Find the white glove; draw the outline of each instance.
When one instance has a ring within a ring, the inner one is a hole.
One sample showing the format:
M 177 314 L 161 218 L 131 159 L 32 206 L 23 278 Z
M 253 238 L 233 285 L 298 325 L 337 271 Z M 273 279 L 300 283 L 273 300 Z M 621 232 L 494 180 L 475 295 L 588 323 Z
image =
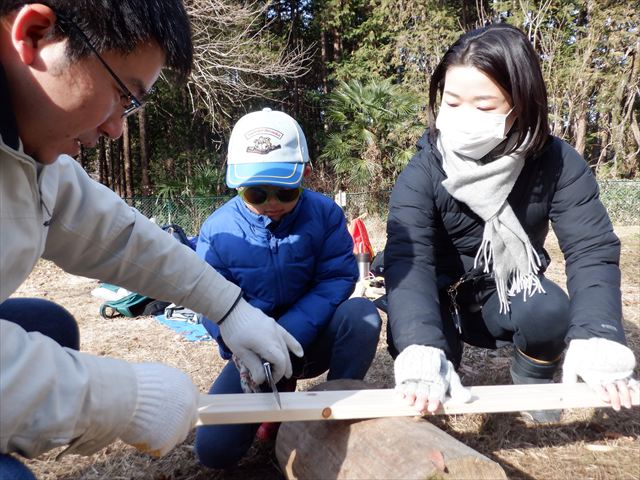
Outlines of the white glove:
M 238 303 L 219 326 L 222 338 L 227 346 L 249 370 L 252 378 L 257 385 L 261 384 L 266 380 L 262 362 L 267 361 L 271 363 L 274 381 L 278 382 L 284 375 L 288 378 L 292 375 L 292 366 L 289 354 L 289 350 L 299 357 L 303 357 L 303 349 L 296 339 L 270 317 L 241 298 Z
M 177 444 L 183 441 L 194 426 L 197 419 L 198 391 L 190 378 L 183 371 L 161 364 L 149 363 L 133 364 L 138 382 L 138 396 L 137 405 L 132 418 L 121 437 L 124 442 L 134 446 L 139 450 L 154 456 L 163 456 Z
M 563 383 L 576 383 L 579 376 L 591 387 L 604 384 L 612 383 L 618 380 L 625 380 L 631 378 L 636 363 L 634 353 L 627 347 L 617 342 L 601 338 L 595 338 L 586 339 L 575 339 L 570 342 L 563 365 Z
M 562 383 L 575 384 L 580 376 L 604 401 L 609 402 L 615 410 L 619 410 L 621 404 L 627 408 L 631 408 L 631 398 L 629 388 L 634 388 L 638 391 L 638 383 L 632 376 L 636 361 L 634 354 L 629 348 L 617 342 L 601 338 L 594 337 L 587 340 L 583 339 L 575 339 L 570 342 L 563 365 Z
M 443 351 L 437 348 L 419 345 L 411 345 L 401 352 L 395 360 L 394 366 L 396 385 L 396 391 L 405 396 L 421 398 L 426 398 L 430 406 L 429 411 L 433 413 L 444 400 L 447 392 L 451 397 L 454 401 L 467 402 L 472 399 L 470 391 L 462 386 L 460 379 L 451 362 L 447 360 Z

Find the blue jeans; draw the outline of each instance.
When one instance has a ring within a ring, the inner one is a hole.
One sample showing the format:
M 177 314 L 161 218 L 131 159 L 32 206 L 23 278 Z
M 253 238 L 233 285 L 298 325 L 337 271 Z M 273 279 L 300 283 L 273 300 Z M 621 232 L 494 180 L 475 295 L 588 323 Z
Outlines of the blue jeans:
M 0 319 L 7 320 L 19 325 L 28 332 L 37 331 L 53 339 L 61 346 L 79 350 L 80 344 L 79 329 L 74 317 L 64 308 L 53 302 L 36 298 L 9 298 L 0 304 Z
M 78 350 L 80 342 L 78 326 L 74 318 L 67 310 L 52 302 L 45 300 L 33 298 L 10 298 L 0 304 L 0 319 L 10 321 L 19 325 L 28 332 L 36 331 L 48 336 L 62 346 Z M 11 455 L 0 453 L 0 480 L 35 480 L 33 473 L 21 462 Z
M 375 306 L 369 300 L 362 298 L 353 298 L 342 303 L 337 309 L 330 322 L 324 329 L 314 343 L 305 350 L 305 356 L 301 359 L 293 358 L 293 378 L 298 379 L 313 378 L 328 370 L 327 380 L 340 379 L 363 379 L 375 355 L 381 326 L 381 319 Z M 207 425 L 197 429 L 195 446 L 197 457 L 203 465 L 213 468 L 225 468 L 235 465 L 245 454 L 251 445 L 260 424 Z M 238 370 L 231 360 L 225 366 L 209 391 L 210 394 L 233 394 L 242 393 Z
M 13 456 L 5 454 L 0 454 L 0 480 L 36 480 L 36 478 L 29 468 L 27 467 Z

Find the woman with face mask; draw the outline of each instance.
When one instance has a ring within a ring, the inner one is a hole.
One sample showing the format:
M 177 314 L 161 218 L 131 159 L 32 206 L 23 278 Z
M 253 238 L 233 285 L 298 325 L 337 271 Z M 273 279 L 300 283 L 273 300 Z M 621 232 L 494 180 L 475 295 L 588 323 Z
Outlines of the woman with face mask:
M 388 293 L 388 348 L 395 360 L 396 390 L 421 413 L 436 411 L 446 394 L 463 401 L 470 398 L 454 369 L 461 362 L 463 342 L 488 349 L 513 343 L 511 374 L 514 383 L 550 383 L 568 345 L 563 366 L 563 381 L 574 382 L 580 377 L 617 410 L 631 406 L 630 389 L 638 386 L 632 377 L 635 355 L 626 345 L 622 322 L 619 259 L 621 246 L 599 197 L 597 183 L 585 161 L 570 145 L 549 134 L 547 96 L 537 54 L 523 32 L 506 24 L 495 24 L 465 33 L 449 48 L 432 75 L 429 92 L 429 128 L 418 142 L 418 151 L 398 179 L 391 197 L 388 221 L 388 240 L 384 255 L 386 285 Z M 543 247 L 551 223 L 566 261 L 568 295 L 543 275 L 550 259 Z M 524 412 L 528 419 L 540 423 L 559 421 L 560 411 Z

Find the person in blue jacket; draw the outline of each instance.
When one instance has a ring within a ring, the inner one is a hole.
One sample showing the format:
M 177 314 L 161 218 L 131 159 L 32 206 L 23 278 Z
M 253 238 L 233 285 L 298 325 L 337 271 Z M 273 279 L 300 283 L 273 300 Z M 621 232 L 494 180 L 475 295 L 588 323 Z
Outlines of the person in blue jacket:
M 363 379 L 375 355 L 381 326 L 380 316 L 372 302 L 364 298 L 350 298 L 358 278 L 358 269 L 353 253 L 353 243 L 342 211 L 332 199 L 301 187 L 303 179 L 310 174 L 311 168 L 305 136 L 297 122 L 284 112 L 266 109 L 244 115 L 234 126 L 228 148 L 227 186 L 238 189 L 238 194 L 211 215 L 201 227 L 196 252 L 225 277 L 242 288 L 244 299 L 273 318 L 299 341 L 305 352 L 303 359 L 293 358 L 293 379 L 313 378 L 328 370 L 327 379 Z M 214 469 L 233 466 L 249 449 L 257 432 L 259 438 L 268 438 L 276 432 L 277 424 L 243 424 L 199 427 L 196 436 L 196 452 L 201 463 Z M 218 342 L 222 357 L 230 360 L 212 385 L 209 394 L 240 393 L 255 389 L 240 363 L 220 338 L 217 325 L 205 319 L 203 324 Z M 296 389 L 285 381 L 278 383 L 279 391 Z

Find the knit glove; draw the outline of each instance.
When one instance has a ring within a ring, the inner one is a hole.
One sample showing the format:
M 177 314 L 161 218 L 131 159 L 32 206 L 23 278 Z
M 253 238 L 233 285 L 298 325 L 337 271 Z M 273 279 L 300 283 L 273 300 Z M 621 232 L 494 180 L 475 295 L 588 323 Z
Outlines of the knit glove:
M 442 403 L 448 392 L 454 401 L 467 402 L 471 400 L 471 392 L 462 386 L 460 379 L 451 362 L 447 360 L 444 352 L 440 349 L 428 346 L 416 345 L 411 345 L 401 352 L 395 360 L 394 366 L 396 385 L 395 390 L 402 394 L 407 395 L 426 396 L 430 403 L 434 401 Z
M 303 357 L 303 349 L 296 339 L 270 317 L 241 298 L 237 304 L 224 321 L 218 324 L 222 338 L 227 346 L 250 371 L 251 377 L 256 384 L 260 385 L 266 380 L 262 362 L 267 361 L 271 363 L 274 381 L 278 382 L 284 375 L 288 378 L 292 375 L 292 366 L 289 354 L 289 350 L 299 357 Z
M 592 388 L 622 380 L 631 379 L 636 362 L 634 354 L 629 348 L 617 342 L 601 338 L 594 337 L 587 340 L 583 339 L 575 339 L 570 342 L 563 365 L 563 383 L 576 384 L 579 376 Z
M 138 394 L 137 403 L 133 416 L 121 437 L 124 442 L 134 446 L 141 451 L 157 457 L 164 455 L 176 445 L 184 440 L 189 432 L 194 426 L 197 419 L 198 390 L 189 377 L 183 371 L 161 364 L 144 363 L 133 365 L 138 382 Z

